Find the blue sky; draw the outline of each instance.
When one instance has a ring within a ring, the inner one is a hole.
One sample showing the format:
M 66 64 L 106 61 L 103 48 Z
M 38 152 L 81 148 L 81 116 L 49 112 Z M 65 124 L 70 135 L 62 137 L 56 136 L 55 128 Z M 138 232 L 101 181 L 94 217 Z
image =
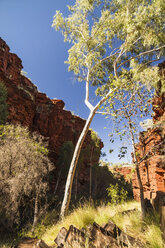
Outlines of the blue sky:
M 48 97 L 62 99 L 65 103 L 65 109 L 72 111 L 75 114 L 85 119 L 88 117 L 89 111 L 84 103 L 85 91 L 85 85 L 76 81 L 72 73 L 68 72 L 67 65 L 63 63 L 67 58 L 68 54 L 67 52 L 69 45 L 63 42 L 63 38 L 60 32 L 56 32 L 51 26 L 53 20 L 53 16 L 58 9 L 65 15 L 67 14 L 67 5 L 73 3 L 73 0 L 0 0 L 0 37 L 6 41 L 12 52 L 17 54 L 21 58 L 24 70 L 33 83 L 37 85 L 38 89 L 42 92 L 46 93 Z M 107 158 L 109 162 L 118 162 L 118 156 L 119 142 L 113 143 L 113 149 L 115 146 L 115 152 L 108 156 L 108 151 L 112 146 L 109 140 L 108 135 L 110 126 L 107 120 L 102 116 L 96 115 L 91 126 L 97 132 L 104 143 L 104 147 L 103 151 L 107 153 Z M 124 160 L 120 160 L 120 162 L 132 162 L 129 154 Z M 94 100 L 94 94 L 92 94 L 93 98 Z M 109 127 L 106 130 L 105 127 Z

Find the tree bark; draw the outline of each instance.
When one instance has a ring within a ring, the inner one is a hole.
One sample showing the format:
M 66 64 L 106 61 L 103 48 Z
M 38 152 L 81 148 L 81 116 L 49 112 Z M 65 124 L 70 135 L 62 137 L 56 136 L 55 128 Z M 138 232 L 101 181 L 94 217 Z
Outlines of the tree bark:
M 131 124 L 129 121 L 129 128 L 131 136 L 133 151 L 133 157 L 136 168 L 136 172 L 139 186 L 140 190 L 140 197 L 141 207 L 142 215 L 142 219 L 144 219 L 146 213 L 146 209 L 145 205 L 144 196 L 143 187 L 140 174 L 139 167 L 136 154 L 136 149 L 134 136 Z
M 78 172 L 76 171 L 75 184 L 75 201 L 77 201 L 77 197 L 78 187 Z
M 39 211 L 38 202 L 39 193 L 37 192 L 36 191 L 35 203 L 34 216 L 32 228 L 32 234 L 34 231 L 34 229 L 37 224 L 38 220 L 38 215 Z
M 92 162 L 93 152 L 94 148 L 92 146 L 92 149 L 90 157 L 90 180 L 89 193 L 89 198 L 91 201 L 92 197 Z
M 83 143 L 89 129 L 89 128 L 94 116 L 97 109 L 96 107 L 95 109 L 91 110 L 89 116 L 83 129 L 76 145 L 75 149 L 71 163 L 69 170 L 69 171 L 66 183 L 65 190 L 64 198 L 62 204 L 60 215 L 61 218 L 63 218 L 67 212 L 68 210 L 71 197 L 72 186 L 75 172 L 78 161 L 78 160 Z
M 165 206 L 161 206 L 161 214 L 160 218 L 161 224 L 161 230 L 163 242 L 165 242 Z

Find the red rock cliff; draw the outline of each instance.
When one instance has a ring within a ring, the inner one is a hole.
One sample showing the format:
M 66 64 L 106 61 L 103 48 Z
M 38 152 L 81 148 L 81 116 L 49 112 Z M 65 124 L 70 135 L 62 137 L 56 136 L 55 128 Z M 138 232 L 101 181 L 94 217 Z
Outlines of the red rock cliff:
M 74 145 L 75 145 L 80 134 L 85 124 L 85 120 L 84 120 L 77 116 L 71 114 L 71 112 L 64 110 L 64 102 L 61 100 L 57 100 L 48 98 L 45 93 L 40 93 L 35 85 L 27 78 L 21 74 L 22 62 L 18 56 L 14 54 L 9 52 L 9 48 L 5 42 L 0 37 L 0 80 L 4 82 L 7 88 L 8 93 L 8 97 L 7 101 L 9 106 L 9 111 L 8 122 L 15 124 L 17 123 L 26 126 L 28 126 L 31 131 L 38 131 L 42 135 L 49 138 L 49 145 L 51 152 L 52 159 L 56 162 L 58 157 L 59 151 L 60 148 L 65 141 L 72 141 Z M 81 177 L 85 181 L 89 179 L 89 169 L 84 163 L 84 168 L 87 168 L 81 170 Z M 89 131 L 85 140 L 84 145 L 89 144 L 91 140 L 91 136 Z M 100 142 L 100 151 L 103 146 L 102 142 Z
M 144 191 L 144 197 L 150 199 L 154 199 L 157 191 L 165 192 L 165 134 L 165 93 L 162 93 L 162 87 L 163 79 L 161 83 L 160 81 L 155 96 L 153 99 L 153 112 L 154 110 L 153 120 L 155 127 L 144 132 L 140 132 L 139 141 L 136 148 L 138 153 L 138 157 L 139 161 L 147 155 L 146 159 L 141 163 L 139 167 L 140 169 L 140 173 Z M 134 196 L 136 200 L 140 200 L 140 193 L 137 178 L 135 173 L 132 180 Z M 165 62 L 160 65 L 162 77 L 165 75 Z

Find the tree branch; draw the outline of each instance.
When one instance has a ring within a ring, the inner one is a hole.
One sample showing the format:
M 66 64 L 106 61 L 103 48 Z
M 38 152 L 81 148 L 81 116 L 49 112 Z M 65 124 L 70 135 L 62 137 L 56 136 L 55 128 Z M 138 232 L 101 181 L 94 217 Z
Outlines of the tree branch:
M 89 101 L 89 83 L 90 69 L 88 69 L 87 77 L 86 82 L 86 92 L 85 103 L 87 107 L 88 107 L 90 111 L 93 111 L 94 107 Z
M 86 43 L 87 43 L 88 39 L 85 39 L 84 35 L 83 35 L 82 31 L 74 29 L 71 30 L 74 32 L 80 33 L 80 34 Z
M 118 62 L 120 58 L 123 54 L 125 52 L 124 48 L 121 48 L 120 53 L 116 59 L 114 63 L 114 73 L 116 78 L 118 78 L 118 74 L 117 71 L 118 67 L 117 66 L 117 62 Z
M 165 45 L 161 46 L 161 47 L 150 50 L 143 52 L 136 56 L 132 57 L 129 59 L 120 64 L 117 68 L 118 69 L 123 65 L 128 62 L 132 59 L 140 57 L 146 54 L 161 50 L 163 48 L 165 48 Z

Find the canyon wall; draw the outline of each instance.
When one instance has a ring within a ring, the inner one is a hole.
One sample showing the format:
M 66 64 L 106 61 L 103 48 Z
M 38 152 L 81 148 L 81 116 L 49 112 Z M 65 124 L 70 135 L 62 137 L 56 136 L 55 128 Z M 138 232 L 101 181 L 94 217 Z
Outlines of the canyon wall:
M 148 130 L 140 133 L 139 138 L 139 142 L 136 147 L 136 149 L 138 156 L 138 162 L 144 158 L 146 158 L 139 164 L 140 173 L 144 191 L 144 198 L 151 199 L 155 198 L 158 191 L 165 192 L 165 94 L 163 91 L 164 86 L 165 66 L 165 62 L 159 65 L 160 69 L 160 72 L 162 76 L 162 81 L 159 82 L 155 95 L 152 102 L 154 112 L 153 117 L 154 128 Z M 134 174 L 132 180 L 133 190 L 135 199 L 138 200 L 140 199 L 140 192 L 136 174 Z
M 0 38 L 0 79 L 6 86 L 8 94 L 7 100 L 9 113 L 8 118 L 8 122 L 14 124 L 20 124 L 28 127 L 32 131 L 37 131 L 42 135 L 49 138 L 50 157 L 54 163 L 56 168 L 57 167 L 57 162 L 59 155 L 59 151 L 62 145 L 67 141 L 71 141 L 75 145 L 82 130 L 85 124 L 85 120 L 77 116 L 72 115 L 70 111 L 64 110 L 64 102 L 61 100 L 53 99 L 53 100 L 48 97 L 44 93 L 40 93 L 35 85 L 26 77 L 22 75 L 21 71 L 23 67 L 22 62 L 18 56 L 10 52 L 10 50 L 5 41 Z M 89 165 L 91 161 L 89 161 L 89 155 L 85 160 L 85 161 L 80 170 L 80 179 L 85 182 L 89 180 Z M 93 150 L 92 146 L 95 146 L 92 141 L 91 136 L 91 132 L 89 131 L 85 140 L 83 148 L 88 144 L 91 144 L 91 150 Z M 93 163 L 98 162 L 100 153 L 99 152 L 97 157 L 95 156 Z M 100 139 L 100 152 L 103 144 Z M 59 168 L 55 169 L 57 173 Z

